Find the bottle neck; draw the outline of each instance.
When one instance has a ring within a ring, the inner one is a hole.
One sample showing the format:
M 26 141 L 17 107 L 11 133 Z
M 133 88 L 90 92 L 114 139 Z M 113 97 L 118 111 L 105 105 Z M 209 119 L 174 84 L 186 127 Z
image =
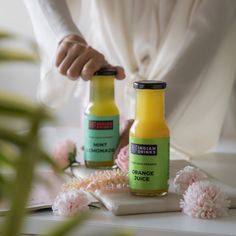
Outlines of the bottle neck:
M 137 89 L 136 108 L 136 120 L 143 121 L 153 122 L 164 121 L 164 89 L 157 90 L 147 89 L 139 89 L 138 91 Z
M 112 76 L 95 76 L 91 79 L 90 86 L 90 102 L 107 102 L 114 101 L 114 77 Z

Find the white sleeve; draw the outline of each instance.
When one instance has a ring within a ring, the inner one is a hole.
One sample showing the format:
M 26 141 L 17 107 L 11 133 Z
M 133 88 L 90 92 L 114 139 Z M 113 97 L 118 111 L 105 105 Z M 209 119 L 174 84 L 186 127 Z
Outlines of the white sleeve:
M 76 34 L 82 36 L 76 25 L 75 25 L 73 21 L 66 2 L 65 0 L 24 0 L 26 6 L 28 10 L 30 16 L 33 23 L 34 28 L 37 28 L 42 22 L 47 23 L 50 29 L 55 35 L 55 37 L 57 41 L 58 42 L 65 37 L 70 34 Z
M 39 50 L 41 62 L 40 73 L 40 79 L 41 79 L 39 83 L 37 97 L 40 102 L 46 105 L 53 107 L 59 107 L 66 102 L 68 98 L 74 89 L 76 82 L 70 81 L 60 74 L 55 66 L 55 56 L 58 44 L 64 37 L 70 34 L 74 34 L 81 35 L 78 29 L 74 23 L 72 19 L 65 0 L 24 0 L 24 1 L 29 13 L 33 27 L 36 39 L 39 46 Z

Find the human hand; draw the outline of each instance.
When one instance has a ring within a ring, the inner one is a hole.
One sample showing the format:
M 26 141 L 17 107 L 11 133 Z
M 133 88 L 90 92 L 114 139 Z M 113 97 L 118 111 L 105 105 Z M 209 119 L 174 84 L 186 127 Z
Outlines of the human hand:
M 69 35 L 62 40 L 59 45 L 56 56 L 55 65 L 58 67 L 59 71 L 62 75 L 66 75 L 69 79 L 74 80 L 78 79 L 80 75 L 82 79 L 87 80 L 91 79 L 91 78 L 95 72 L 102 68 L 115 68 L 117 71 L 116 79 L 124 79 L 125 77 L 124 69 L 121 67 L 114 67 L 108 64 L 103 54 L 99 53 L 98 51 L 87 45 L 86 41 L 78 35 Z
M 114 159 L 116 159 L 121 149 L 129 144 L 129 132 L 132 125 L 134 121 L 133 119 L 128 119 L 130 120 L 127 120 L 125 124 L 122 132 L 121 133 L 118 145 L 114 154 Z

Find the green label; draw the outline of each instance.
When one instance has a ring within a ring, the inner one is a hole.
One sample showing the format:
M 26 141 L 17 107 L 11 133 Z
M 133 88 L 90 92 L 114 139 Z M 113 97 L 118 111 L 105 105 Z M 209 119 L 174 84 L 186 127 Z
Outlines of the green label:
M 131 189 L 146 190 L 159 190 L 168 188 L 169 168 L 169 138 L 149 139 L 142 139 L 138 138 L 130 137 L 129 146 L 129 185 Z
M 85 136 L 84 157 L 86 161 L 93 161 L 98 162 L 113 161 L 113 155 L 116 149 L 118 143 L 119 137 L 119 116 L 97 116 L 85 115 Z

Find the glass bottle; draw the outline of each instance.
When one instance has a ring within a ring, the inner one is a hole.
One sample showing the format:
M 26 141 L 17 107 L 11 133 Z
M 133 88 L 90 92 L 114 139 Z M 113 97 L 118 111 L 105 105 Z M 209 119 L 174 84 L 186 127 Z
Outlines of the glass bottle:
M 119 112 L 115 102 L 114 95 L 114 78 L 116 74 L 116 70 L 112 69 L 104 69 L 97 71 L 90 81 L 90 100 L 85 112 L 85 136 L 84 155 L 85 163 L 86 167 L 91 168 L 108 168 L 113 166 L 113 156 L 118 143 L 119 137 Z
M 135 120 L 130 130 L 129 147 L 129 185 L 131 192 L 136 195 L 149 196 L 158 196 L 165 195 L 168 191 L 169 165 L 169 130 L 166 123 L 164 113 L 164 90 L 166 87 L 166 83 L 159 81 L 146 81 L 134 82 L 134 87 L 136 90 L 136 114 Z

